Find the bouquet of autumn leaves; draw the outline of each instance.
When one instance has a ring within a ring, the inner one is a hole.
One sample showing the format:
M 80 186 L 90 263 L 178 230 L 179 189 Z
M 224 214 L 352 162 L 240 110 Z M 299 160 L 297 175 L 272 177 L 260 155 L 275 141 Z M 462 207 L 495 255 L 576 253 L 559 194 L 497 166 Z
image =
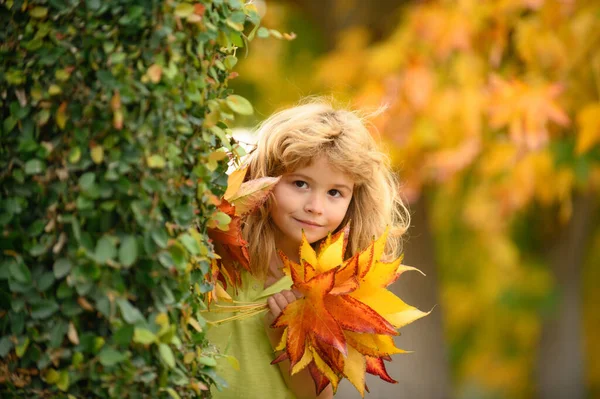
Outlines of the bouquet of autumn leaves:
M 393 336 L 398 335 L 397 329 L 428 314 L 408 305 L 386 288 L 404 272 L 418 269 L 401 264 L 402 257 L 387 263 L 382 258 L 388 234 L 388 229 L 366 248 L 347 259 L 343 259 L 351 226 L 347 225 L 335 234 L 327 236 L 316 252 L 304 236 L 299 249 L 300 264 L 293 262 L 280 252 L 284 267 L 284 272 L 293 282 L 292 288 L 304 295 L 287 306 L 270 327 L 285 329 L 276 351 L 283 351 L 271 364 L 289 359 L 291 375 L 307 367 L 314 381 L 318 395 L 330 382 L 335 392 L 341 378 L 347 378 L 363 396 L 366 388 L 365 373 L 371 373 L 390 383 L 397 383 L 388 375 L 383 360 L 390 361 L 392 354 L 407 353 L 394 345 Z M 236 268 L 227 262 L 223 262 L 223 258 L 233 259 L 232 255 L 243 258 L 239 265 L 250 271 L 245 241 L 230 241 L 217 243 L 224 255 L 214 264 L 222 280 L 234 285 L 238 283 Z M 237 183 L 230 178 L 230 187 L 248 197 L 248 187 L 252 187 L 254 202 L 261 204 L 278 180 L 256 179 L 262 182 Z M 268 306 L 261 304 L 225 305 L 223 311 L 239 311 L 241 315 L 235 319 L 254 315 L 266 310 Z M 240 224 L 236 222 L 230 225 L 230 234 L 241 239 Z M 214 296 L 229 300 L 218 285 Z M 228 201 L 226 206 L 230 214 L 237 215 L 231 209 Z M 231 198 L 240 196 L 230 194 Z

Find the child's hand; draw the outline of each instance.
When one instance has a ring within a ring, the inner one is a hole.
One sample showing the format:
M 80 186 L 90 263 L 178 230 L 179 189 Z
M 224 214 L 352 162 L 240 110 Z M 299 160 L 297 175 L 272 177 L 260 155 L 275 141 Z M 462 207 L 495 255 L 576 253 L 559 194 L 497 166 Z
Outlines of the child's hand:
M 270 319 L 274 320 L 274 319 L 278 317 L 286 306 L 293 302 L 297 299 L 301 297 L 302 295 L 291 290 L 283 290 L 273 295 L 267 299 L 267 304 L 269 308 L 270 312 Z

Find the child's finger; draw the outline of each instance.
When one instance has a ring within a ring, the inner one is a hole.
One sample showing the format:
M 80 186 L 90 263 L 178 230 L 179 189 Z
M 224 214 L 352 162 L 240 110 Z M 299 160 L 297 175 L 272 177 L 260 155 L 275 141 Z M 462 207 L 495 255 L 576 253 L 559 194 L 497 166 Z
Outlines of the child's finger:
M 281 312 L 281 309 L 278 305 L 274 297 L 272 296 L 267 299 L 267 304 L 271 313 L 275 319 Z
M 282 290 L 281 293 L 286 299 L 288 303 L 288 304 L 294 302 L 297 298 L 295 294 L 291 291 L 287 290 Z
M 278 293 L 277 293 L 272 296 L 277 304 L 281 312 L 288 304 L 288 301 L 286 297 L 280 292 Z

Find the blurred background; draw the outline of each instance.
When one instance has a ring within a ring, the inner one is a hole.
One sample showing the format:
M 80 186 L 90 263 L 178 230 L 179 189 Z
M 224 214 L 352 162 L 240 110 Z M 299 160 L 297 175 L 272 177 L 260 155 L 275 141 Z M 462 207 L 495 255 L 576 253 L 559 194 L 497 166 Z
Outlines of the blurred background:
M 387 371 L 400 383 L 393 385 L 368 377 L 369 398 L 600 398 L 600 289 L 600 4 L 599 0 L 440 0 L 436 1 L 294 0 L 253 0 L 264 19 L 262 28 L 238 67 L 239 77 L 233 81 L 235 90 L 255 104 L 255 115 L 240 124 L 251 127 L 274 111 L 310 95 L 329 95 L 343 104 L 369 112 L 387 109 L 371 118 L 373 132 L 390 155 L 402 181 L 402 191 L 413 218 L 405 241 L 405 263 L 422 269 L 428 276 L 403 275 L 394 289 L 401 298 L 423 310 L 434 310 L 429 316 L 402 329 L 396 346 L 416 353 L 395 356 Z M 360 396 L 349 384 L 342 385 L 336 397 L 353 398 Z

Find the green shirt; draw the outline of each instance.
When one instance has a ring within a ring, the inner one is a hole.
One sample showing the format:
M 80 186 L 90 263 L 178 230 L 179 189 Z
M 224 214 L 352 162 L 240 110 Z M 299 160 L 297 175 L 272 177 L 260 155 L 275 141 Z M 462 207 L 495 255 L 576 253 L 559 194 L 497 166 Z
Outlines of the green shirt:
M 217 346 L 222 353 L 235 357 L 239 363 L 239 370 L 235 369 L 233 365 L 226 359 L 219 359 L 216 372 L 227 381 L 228 388 L 220 392 L 213 388 L 212 393 L 214 399 L 236 398 L 253 399 L 275 398 L 280 399 L 294 399 L 294 396 L 285 383 L 278 366 L 269 364 L 274 358 L 274 352 L 265 331 L 263 319 L 264 313 L 241 320 L 226 322 L 221 325 L 211 327 L 207 333 L 208 340 Z M 231 289 L 227 291 L 234 300 L 245 302 L 266 302 L 267 298 L 275 293 L 285 289 L 290 289 L 292 282 L 288 276 L 282 278 L 264 290 L 264 283 L 254 278 L 251 274 L 244 271 L 242 275 L 242 286 L 235 296 Z M 232 315 L 232 313 L 208 313 L 207 319 L 221 319 Z

